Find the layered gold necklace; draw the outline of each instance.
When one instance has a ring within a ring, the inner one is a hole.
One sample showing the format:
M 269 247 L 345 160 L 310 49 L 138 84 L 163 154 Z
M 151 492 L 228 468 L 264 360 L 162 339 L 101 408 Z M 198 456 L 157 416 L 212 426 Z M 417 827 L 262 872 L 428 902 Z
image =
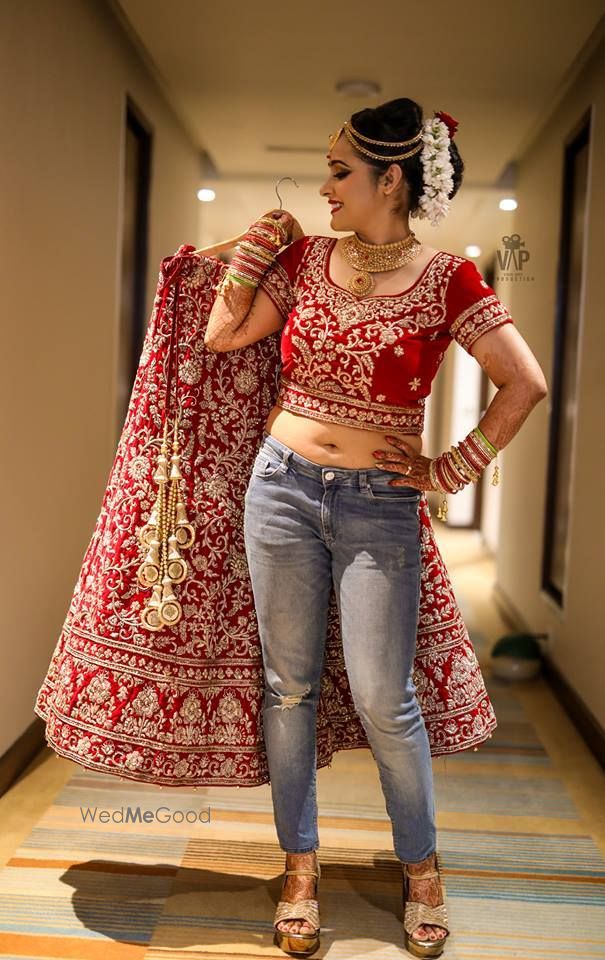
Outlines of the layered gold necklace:
M 422 244 L 416 238 L 412 230 L 407 237 L 399 241 L 383 244 L 369 244 L 362 241 L 354 234 L 344 239 L 340 248 L 344 259 L 358 272 L 347 281 L 348 289 L 354 294 L 361 297 L 370 292 L 375 287 L 375 281 L 371 274 L 395 269 L 404 265 L 412 260 L 419 254 Z

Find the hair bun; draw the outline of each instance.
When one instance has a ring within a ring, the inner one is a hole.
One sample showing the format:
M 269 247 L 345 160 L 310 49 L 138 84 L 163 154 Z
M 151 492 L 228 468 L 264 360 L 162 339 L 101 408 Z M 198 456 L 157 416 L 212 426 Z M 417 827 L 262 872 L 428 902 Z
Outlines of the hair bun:
M 458 120 L 443 111 L 425 113 L 420 105 L 412 99 L 401 97 L 378 105 L 361 109 L 351 116 L 350 123 L 357 132 L 371 141 L 373 154 L 392 153 L 391 144 L 416 138 L 432 125 L 434 134 L 439 129 L 439 142 L 442 147 L 447 146 L 449 157 L 448 170 L 451 166 L 451 185 L 447 191 L 447 197 L 442 197 L 444 210 L 457 192 L 462 182 L 464 167 L 454 136 L 458 127 Z M 425 163 L 429 163 L 428 156 L 423 157 L 425 151 L 419 150 L 397 161 L 403 172 L 408 189 L 407 201 L 400 192 L 392 208 L 392 213 L 396 215 L 407 213 L 413 217 L 422 217 L 440 213 L 439 205 L 427 203 Z M 376 184 L 392 162 L 387 156 L 373 156 L 361 151 L 358 156 L 367 164 Z M 386 149 L 378 145 L 381 140 L 386 144 Z M 432 180 L 432 173 L 427 180 Z

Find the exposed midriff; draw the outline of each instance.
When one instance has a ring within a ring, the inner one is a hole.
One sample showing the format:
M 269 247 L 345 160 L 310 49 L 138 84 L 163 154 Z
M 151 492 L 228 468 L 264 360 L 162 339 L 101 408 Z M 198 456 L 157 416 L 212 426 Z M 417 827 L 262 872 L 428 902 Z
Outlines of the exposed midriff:
M 307 459 L 323 465 L 359 469 L 377 467 L 373 451 L 379 449 L 395 449 L 386 441 L 384 432 L 348 426 L 331 422 L 321 421 L 282 408 L 276 404 L 269 413 L 265 426 L 267 432 Z M 410 444 L 417 453 L 421 453 L 422 443 L 421 436 L 396 432 L 394 435 Z

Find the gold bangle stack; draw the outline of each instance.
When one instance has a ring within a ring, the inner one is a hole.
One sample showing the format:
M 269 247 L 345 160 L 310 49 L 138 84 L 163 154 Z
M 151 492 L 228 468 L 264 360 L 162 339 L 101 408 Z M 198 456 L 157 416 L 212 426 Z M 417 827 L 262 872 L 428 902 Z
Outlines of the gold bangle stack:
M 480 474 L 472 469 L 463 458 L 456 446 L 452 445 L 450 448 L 451 453 L 462 476 L 466 478 L 468 482 L 476 482 L 480 479 Z

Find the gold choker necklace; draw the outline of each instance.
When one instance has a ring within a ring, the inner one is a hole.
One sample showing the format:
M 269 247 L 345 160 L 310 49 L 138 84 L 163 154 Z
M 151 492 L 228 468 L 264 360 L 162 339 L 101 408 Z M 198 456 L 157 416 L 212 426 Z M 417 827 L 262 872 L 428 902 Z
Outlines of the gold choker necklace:
M 383 244 L 368 244 L 360 240 L 358 236 L 354 234 L 344 239 L 340 248 L 344 258 L 357 272 L 347 283 L 349 291 L 358 296 L 363 296 L 374 288 L 375 282 L 370 273 L 381 272 L 396 269 L 413 260 L 419 253 L 422 245 L 412 230 L 407 237 L 399 241 Z

